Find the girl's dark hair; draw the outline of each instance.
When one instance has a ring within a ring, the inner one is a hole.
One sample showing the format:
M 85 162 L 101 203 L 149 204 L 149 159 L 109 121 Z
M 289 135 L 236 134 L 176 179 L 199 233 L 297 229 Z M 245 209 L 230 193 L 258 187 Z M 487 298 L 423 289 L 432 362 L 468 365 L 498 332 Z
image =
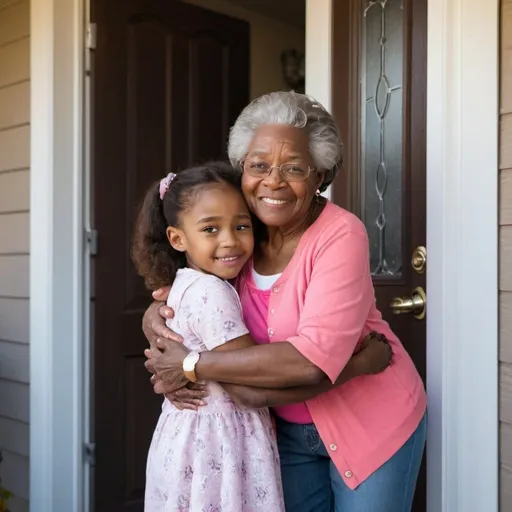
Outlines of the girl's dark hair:
M 225 162 L 212 162 L 178 172 L 161 201 L 159 190 L 160 181 L 153 183 L 146 194 L 136 222 L 132 247 L 132 257 L 138 274 L 144 277 L 146 286 L 153 290 L 163 286 L 171 285 L 178 269 L 186 267 L 186 254 L 176 250 L 170 245 L 166 233 L 166 227 L 179 225 L 179 214 L 191 208 L 195 197 L 200 190 L 214 184 L 227 184 L 239 191 L 241 190 L 241 173 Z

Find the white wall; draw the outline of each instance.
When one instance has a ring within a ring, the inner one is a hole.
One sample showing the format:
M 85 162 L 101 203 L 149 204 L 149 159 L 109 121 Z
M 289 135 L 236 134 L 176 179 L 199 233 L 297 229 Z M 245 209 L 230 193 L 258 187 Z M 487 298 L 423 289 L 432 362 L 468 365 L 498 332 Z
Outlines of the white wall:
M 17 495 L 9 505 L 12 512 L 28 510 L 29 484 L 29 178 L 30 138 L 29 125 L 30 116 L 29 97 L 30 62 L 29 39 L 29 0 L 0 0 L 0 446 L 4 459 L 0 466 L 2 485 Z
M 293 26 L 253 12 L 222 0 L 180 0 L 216 12 L 247 21 L 251 27 L 251 46 L 250 89 L 251 99 L 269 92 L 290 89 L 283 80 L 280 57 L 283 50 L 294 48 L 303 52 L 305 48 L 305 31 Z
M 330 111 L 332 102 L 331 79 L 331 48 L 332 26 L 332 0 L 306 0 L 306 39 L 307 43 L 306 56 L 306 93 L 316 98 L 326 109 Z M 322 33 L 322 37 L 317 36 Z

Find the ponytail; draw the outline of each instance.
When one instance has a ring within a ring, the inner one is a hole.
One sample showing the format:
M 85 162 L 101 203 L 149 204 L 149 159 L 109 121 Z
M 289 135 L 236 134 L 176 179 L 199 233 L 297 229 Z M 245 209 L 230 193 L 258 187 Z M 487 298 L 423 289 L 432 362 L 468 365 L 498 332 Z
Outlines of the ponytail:
M 134 233 L 131 255 L 137 271 L 144 278 L 146 286 L 152 290 L 172 285 L 178 270 L 186 266 L 186 254 L 175 250 L 170 244 L 166 232 L 168 225 L 163 212 L 163 205 L 159 191 L 160 182 L 155 182 L 149 189 L 145 197 L 141 208 L 139 212 Z

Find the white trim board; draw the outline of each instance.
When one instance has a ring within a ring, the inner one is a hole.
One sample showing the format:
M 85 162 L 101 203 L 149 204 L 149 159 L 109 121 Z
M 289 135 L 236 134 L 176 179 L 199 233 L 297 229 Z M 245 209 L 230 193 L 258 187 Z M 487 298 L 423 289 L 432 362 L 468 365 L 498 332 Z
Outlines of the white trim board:
M 31 154 L 30 305 L 30 509 L 37 512 L 82 511 L 82 371 L 82 270 L 83 266 L 82 189 L 82 97 L 83 9 L 81 0 L 30 0 L 31 17 Z
M 498 112 L 499 54 L 498 37 L 499 17 L 498 0 L 429 0 L 428 36 L 427 139 L 427 248 L 428 252 L 427 385 L 429 400 L 428 457 L 428 512 L 494 512 L 498 510 L 498 267 Z

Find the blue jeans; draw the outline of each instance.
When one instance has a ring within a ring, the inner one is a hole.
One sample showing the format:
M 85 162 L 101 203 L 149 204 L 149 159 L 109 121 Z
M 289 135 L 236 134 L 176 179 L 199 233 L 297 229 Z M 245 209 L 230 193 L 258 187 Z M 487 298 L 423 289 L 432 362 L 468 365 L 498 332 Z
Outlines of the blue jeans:
M 298 425 L 276 418 L 278 446 L 280 455 L 286 510 L 292 512 L 411 512 L 416 483 L 422 459 L 426 437 L 426 414 L 414 433 L 396 454 L 354 490 L 348 489 L 331 460 L 314 424 Z

